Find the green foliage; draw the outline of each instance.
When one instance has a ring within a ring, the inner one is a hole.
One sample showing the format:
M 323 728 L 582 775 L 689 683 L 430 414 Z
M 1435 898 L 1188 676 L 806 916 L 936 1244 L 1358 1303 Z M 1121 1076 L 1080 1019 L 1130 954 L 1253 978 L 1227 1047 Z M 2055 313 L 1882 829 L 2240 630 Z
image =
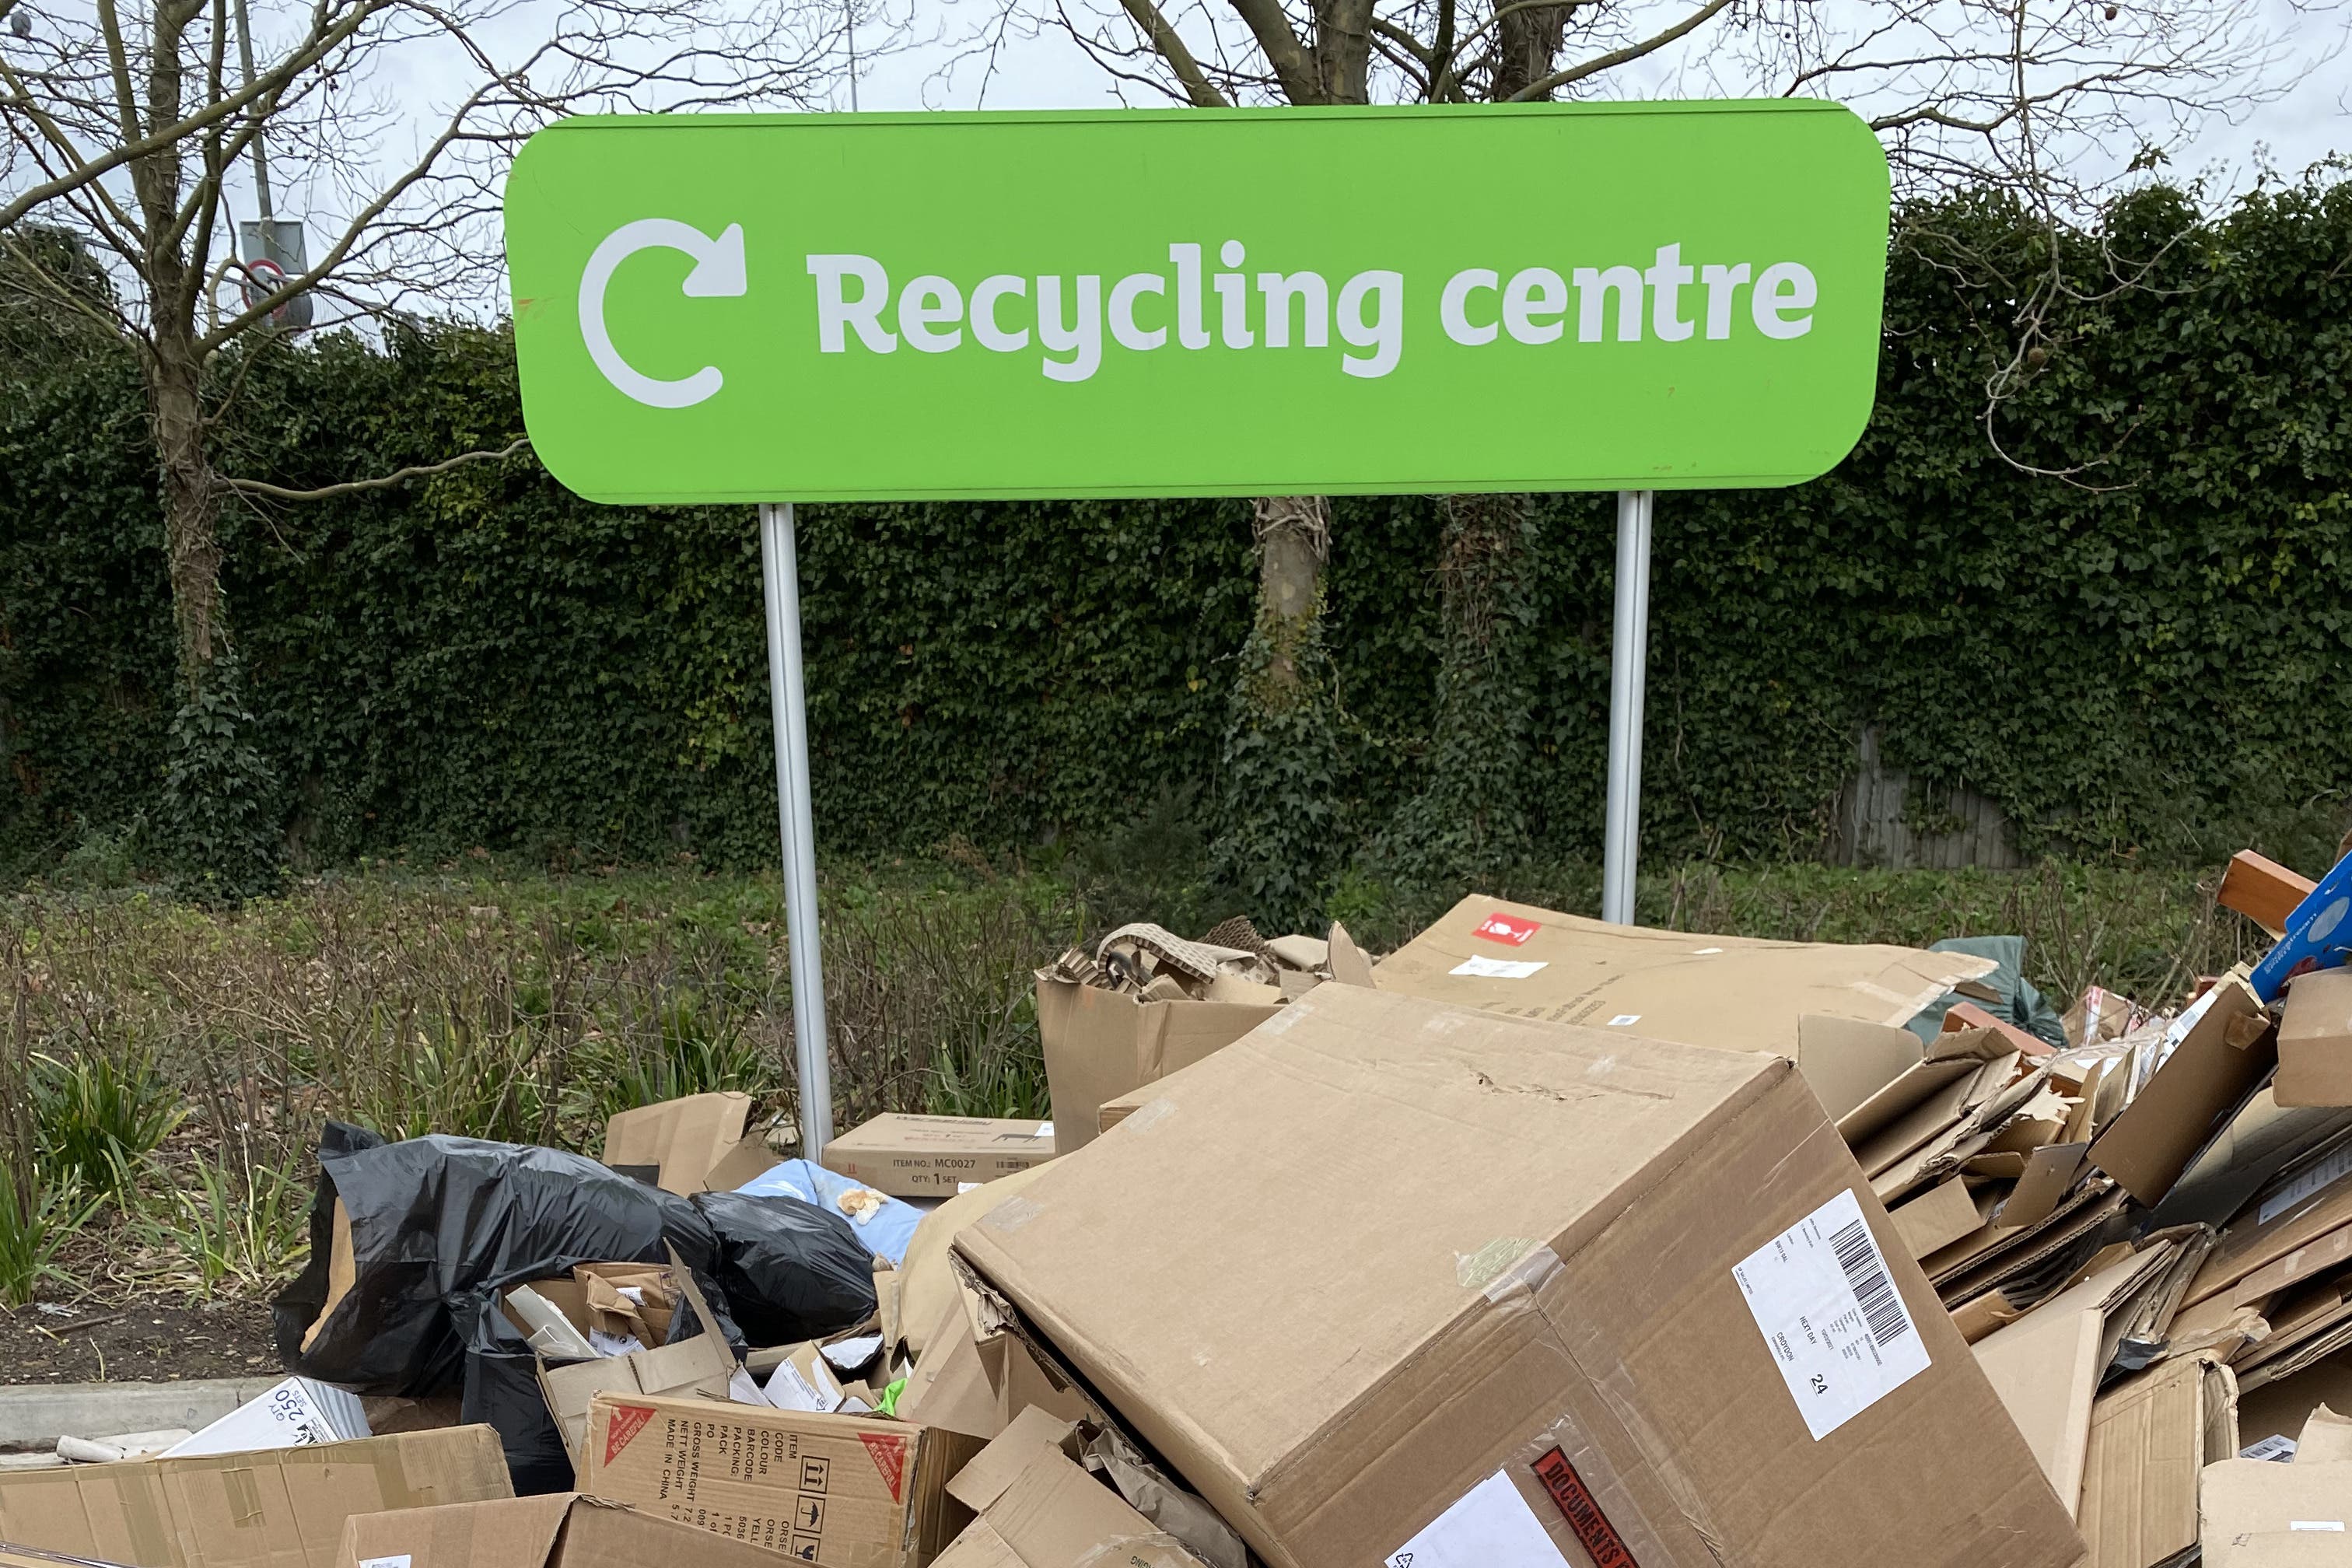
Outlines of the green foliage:
M 1242 650 L 1220 763 L 1222 797 L 1209 873 L 1215 886 L 1235 889 L 1241 906 L 1273 932 L 1313 928 L 1347 854 L 1343 784 L 1346 776 L 1347 727 L 1321 614 L 1292 621 L 1264 612 Z
M 2352 185 L 2334 175 L 2256 194 L 2210 225 L 2162 189 L 2118 205 L 2098 236 L 2052 237 L 2000 196 L 1971 194 L 1905 212 L 1891 263 L 1877 411 L 1853 456 L 1824 480 L 1785 491 L 1669 492 L 1656 505 L 1643 836 L 1652 857 L 1803 858 L 1823 849 L 1865 724 L 1931 806 L 1963 784 L 2002 808 L 2027 854 L 2204 860 L 2250 843 L 2305 867 L 2326 859 L 2347 816 L 2352 722 Z M 756 534 L 746 509 L 600 509 L 568 496 L 523 457 L 326 502 L 232 511 L 224 522 L 249 729 L 232 723 L 227 758 L 177 746 L 159 508 L 137 377 L 121 352 L 38 356 L 0 341 L 0 863 L 38 868 L 144 819 L 135 853 L 163 856 L 182 831 L 221 846 L 224 894 L 271 867 L 488 850 L 565 866 L 695 855 L 703 865 L 771 865 L 775 847 Z M 1607 496 L 1536 497 L 1525 517 L 1528 565 L 1505 592 L 1506 653 L 1467 658 L 1443 610 L 1447 519 L 1433 500 L 1335 501 L 1316 705 L 1270 721 L 1233 708 L 1257 665 L 1247 509 L 1216 501 L 808 507 L 801 521 L 816 813 L 828 857 L 1098 841 L 1148 815 L 1163 783 L 1196 784 L 1215 879 L 1268 925 L 1307 924 L 1334 900 L 1414 875 L 1516 879 L 1511 845 L 1554 863 L 1594 857 L 1601 835 L 1613 521 Z M 380 350 L 346 338 L 261 346 L 222 434 L 226 471 L 311 486 L 503 444 L 521 428 L 506 335 L 448 325 L 394 335 Z M 231 819 L 175 822 L 165 788 L 168 765 L 222 769 Z M 1383 832 L 1424 864 L 1366 863 Z M 1475 705 L 1489 681 L 1509 698 L 1499 717 Z
M 63 1058 L 36 1053 L 30 1087 L 41 1162 L 53 1182 L 102 1196 L 118 1196 L 136 1184 L 149 1157 L 186 1117 L 178 1096 L 150 1053 L 85 1051 Z
M 1445 498 L 1439 573 L 1444 628 L 1423 784 L 1400 812 L 1373 860 L 1399 882 L 1412 887 L 1499 887 L 1532 850 L 1528 731 L 1538 699 L 1531 679 L 1538 599 L 1534 570 L 1538 533 L 1527 496 L 1471 496 Z
M 285 842 L 274 767 L 260 747 L 257 721 L 244 701 L 241 659 L 233 651 L 217 658 L 205 690 L 181 702 L 169 728 L 161 816 L 170 826 L 172 859 L 183 893 L 202 901 L 228 904 L 273 891 L 282 882 Z
M 52 1184 L 37 1185 L 31 1193 L 19 1193 L 9 1184 L 0 1181 L 0 1307 L 17 1308 L 30 1303 L 41 1285 L 68 1279 L 58 1264 L 58 1254 L 90 1221 L 102 1200 L 85 1198 L 71 1187 Z

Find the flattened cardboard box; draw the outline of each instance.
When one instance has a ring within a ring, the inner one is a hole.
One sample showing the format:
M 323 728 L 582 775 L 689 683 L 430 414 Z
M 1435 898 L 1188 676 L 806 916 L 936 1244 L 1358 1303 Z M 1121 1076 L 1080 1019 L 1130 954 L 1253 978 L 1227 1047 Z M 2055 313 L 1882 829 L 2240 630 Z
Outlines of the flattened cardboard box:
M 2084 1465 L 2080 1515 L 2092 1568 L 2155 1568 L 2189 1560 L 2199 1542 L 2198 1478 L 2203 1465 L 2236 1453 L 2235 1385 L 2228 1368 L 2202 1357 L 2168 1360 L 2114 1384 L 2095 1402 Z
M 1054 1166 L 959 1236 L 956 1248 L 1127 1424 L 1276 1568 L 1354 1568 L 1516 1543 L 1511 1563 L 1762 1568 L 2070 1568 L 2082 1550 L 2067 1515 L 1813 1096 L 1784 1058 L 1664 1043 L 1626 1053 L 1620 1037 L 1327 984 L 1234 1046 L 1171 1079 L 1113 1138 Z M 1406 1148 L 1433 1180 L 1398 1183 L 1393 1161 Z
M 253 1453 L 139 1460 L 65 1469 L 0 1474 L 0 1540 L 25 1547 L 121 1563 L 126 1568 L 331 1568 L 346 1520 L 355 1514 L 512 1497 L 511 1484 L 498 1436 L 487 1426 L 474 1426 Z
M 528 1498 L 355 1516 L 347 1522 L 338 1553 L 337 1568 L 666 1568 L 690 1561 L 698 1568 L 782 1568 L 782 1555 L 742 1542 L 712 1540 L 705 1531 L 577 1493 L 559 1493 Z
M 1900 1026 L 1956 985 L 1996 969 L 1993 960 L 1890 946 L 1785 942 L 1615 925 L 1475 894 L 1374 968 L 1379 988 L 1528 1017 L 1582 1025 L 1650 1037 L 1798 1057 L 1801 1018 L 1808 1015 Z
M 1132 995 L 1064 980 L 1041 970 L 1036 974 L 1035 1004 L 1059 1153 L 1072 1152 L 1095 1139 L 1101 1104 L 1206 1058 L 1281 1011 L 1281 1004 L 1194 1001 L 1143 1001 Z
M 634 1398 L 599 1394 L 591 1407 L 583 1491 L 718 1534 L 835 1568 L 923 1568 L 972 1517 L 945 1489 L 955 1472 L 982 1445 L 974 1439 L 912 1423 L 767 1409 L 733 1404 Z
M 1056 1151 L 1055 1123 L 1036 1121 L 884 1113 L 844 1133 L 824 1146 L 822 1166 L 886 1194 L 902 1197 L 953 1197 L 967 1184 L 984 1183 L 1030 1168 L 1054 1157 Z

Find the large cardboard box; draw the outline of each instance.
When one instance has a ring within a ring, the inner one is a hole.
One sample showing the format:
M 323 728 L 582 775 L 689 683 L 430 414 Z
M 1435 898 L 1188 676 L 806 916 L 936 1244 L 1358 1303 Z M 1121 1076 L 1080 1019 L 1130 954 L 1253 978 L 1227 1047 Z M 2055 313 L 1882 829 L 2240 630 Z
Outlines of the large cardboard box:
M 598 1395 L 591 1409 L 582 1490 L 663 1517 L 835 1568 L 923 1568 L 972 1518 L 971 1511 L 948 1495 L 946 1483 L 982 1445 L 973 1438 L 911 1423 L 712 1403 Z
M 836 1137 L 824 1146 L 823 1167 L 890 1195 L 904 1197 L 954 1197 L 966 1186 L 987 1182 L 1030 1168 L 1055 1157 L 1057 1135 L 1054 1122 L 1038 1121 L 884 1113 Z
M 352 1515 L 512 1497 L 511 1483 L 498 1437 L 488 1426 L 475 1426 L 250 1453 L 156 1458 L 54 1470 L 0 1473 L 0 1542 L 142 1568 L 331 1568 L 346 1520 Z
M 2291 1464 L 2229 1458 L 2206 1467 L 2199 1492 L 2203 1568 L 2340 1568 L 2352 1562 L 2352 1461 L 2305 1463 L 2299 1455 Z
M 558 1494 L 357 1516 L 347 1521 L 337 1558 L 337 1568 L 668 1568 L 689 1562 L 697 1568 L 782 1568 L 782 1554 L 744 1542 L 711 1540 L 703 1531 L 575 1493 Z
M 1617 925 L 1474 894 L 1373 969 L 1374 984 L 1381 989 L 1532 1018 L 1583 1025 L 1646 1037 L 1798 1056 L 1801 1018 L 1811 1016 L 1899 1026 L 1950 990 L 1998 967 L 1993 959 L 1890 946 L 1788 942 Z
M 1326 984 L 1251 1035 L 1166 1082 L 1111 1138 L 1055 1166 L 958 1237 L 957 1247 L 992 1289 L 1275 1568 L 1346 1568 L 1402 1560 L 1746 1568 L 2067 1568 L 2083 1550 L 2064 1510 L 1815 1099 L 1785 1058 L 1658 1042 L 1627 1052 L 1620 1037 Z
M 2352 1105 L 2352 969 L 2342 968 L 2312 972 L 2294 979 L 2286 993 L 2278 1036 L 2278 1069 L 2273 1093 L 2277 1105 L 2336 1107 Z
M 1035 1006 L 1053 1107 L 1056 1150 L 1066 1154 L 1096 1138 L 1101 1103 L 1208 1057 L 1275 1015 L 1282 1005 L 1186 1000 L 1146 1001 L 1133 995 L 1075 983 L 1042 970 L 1036 973 Z

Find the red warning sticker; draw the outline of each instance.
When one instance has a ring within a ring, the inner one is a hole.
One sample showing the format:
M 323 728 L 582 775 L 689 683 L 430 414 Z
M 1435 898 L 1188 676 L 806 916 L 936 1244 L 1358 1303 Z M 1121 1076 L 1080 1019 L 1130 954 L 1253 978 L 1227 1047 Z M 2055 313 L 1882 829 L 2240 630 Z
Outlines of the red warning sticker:
M 656 1412 L 647 1407 L 615 1405 L 611 1407 L 605 1444 L 604 1463 L 610 1466 L 653 1417 Z
M 860 1433 L 859 1436 L 888 1487 L 894 1501 L 902 1501 L 902 1484 L 909 1438 L 902 1436 Z
M 1539 922 L 1521 919 L 1496 911 L 1489 914 L 1475 930 L 1473 934 L 1487 940 L 1513 946 L 1523 946 L 1540 928 Z
M 1559 1448 L 1554 1447 L 1534 1461 L 1533 1472 L 1563 1513 L 1570 1526 L 1597 1568 L 1638 1568 L 1636 1561 L 1573 1466 Z

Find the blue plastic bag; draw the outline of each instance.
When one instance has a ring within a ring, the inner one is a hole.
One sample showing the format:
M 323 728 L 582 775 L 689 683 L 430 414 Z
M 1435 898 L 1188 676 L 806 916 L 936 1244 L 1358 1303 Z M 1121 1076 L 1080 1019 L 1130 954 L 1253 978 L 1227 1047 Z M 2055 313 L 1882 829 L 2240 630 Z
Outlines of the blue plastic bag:
M 836 1201 L 845 1194 L 870 1190 L 858 1182 L 826 1170 L 803 1158 L 783 1162 L 737 1190 L 746 1194 L 761 1196 L 786 1195 L 846 1219 L 855 1234 L 874 1254 L 887 1258 L 894 1267 L 901 1266 L 922 1213 L 909 1204 L 885 1196 L 881 1208 L 862 1221 L 856 1215 L 845 1214 Z

